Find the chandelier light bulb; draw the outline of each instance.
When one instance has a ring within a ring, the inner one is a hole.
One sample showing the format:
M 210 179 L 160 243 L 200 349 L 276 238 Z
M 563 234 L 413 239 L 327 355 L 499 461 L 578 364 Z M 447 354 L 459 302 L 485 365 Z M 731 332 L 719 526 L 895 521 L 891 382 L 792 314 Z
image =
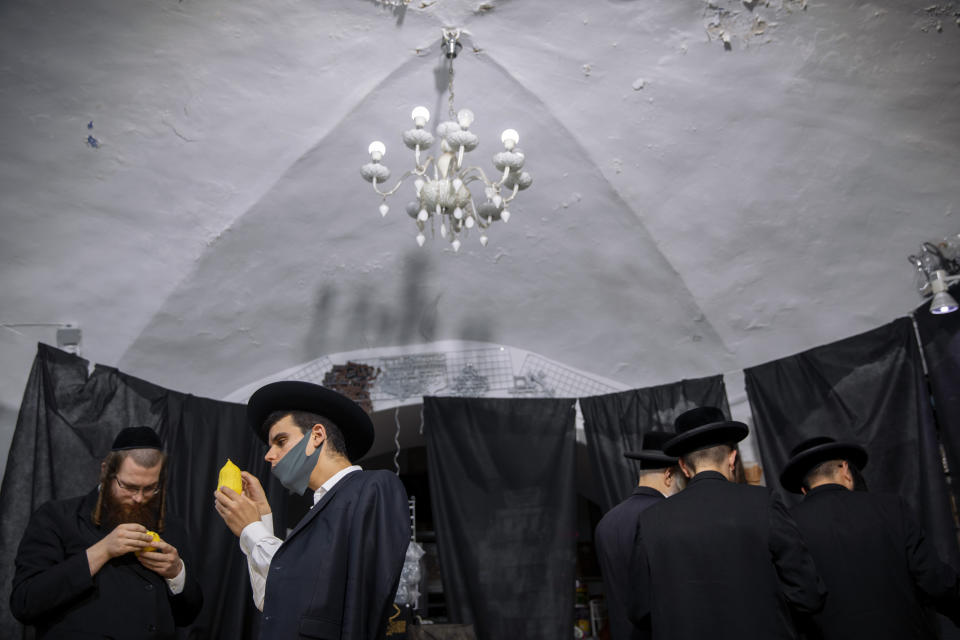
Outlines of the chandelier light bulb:
M 519 135 L 517 131 L 513 129 L 505 129 L 501 135 L 501 140 L 507 150 L 512 150 L 519 141 Z
M 374 141 L 370 143 L 368 148 L 368 152 L 374 162 L 381 160 L 385 154 L 386 148 L 383 142 L 379 141 Z
M 459 220 L 463 218 L 463 212 L 461 208 L 457 206 L 454 210 L 453 214 L 455 219 Z
M 421 209 L 417 216 L 417 220 L 422 221 L 420 222 L 425 222 L 429 219 L 429 215 L 426 209 L 424 208 L 425 209 Z
M 416 237 L 416 241 L 418 245 L 418 246 L 422 247 L 424 244 L 426 239 L 424 234 L 421 231 Z
M 472 228 L 475 224 L 474 218 L 471 216 L 466 218 L 465 223 L 466 227 L 468 228 Z
M 475 117 L 472 111 L 468 109 L 461 109 L 457 114 L 457 121 L 460 126 L 464 129 L 468 129 L 473 122 Z
M 416 106 L 411 113 L 411 118 L 412 118 L 416 127 L 421 129 L 430 120 L 430 112 L 425 106 Z

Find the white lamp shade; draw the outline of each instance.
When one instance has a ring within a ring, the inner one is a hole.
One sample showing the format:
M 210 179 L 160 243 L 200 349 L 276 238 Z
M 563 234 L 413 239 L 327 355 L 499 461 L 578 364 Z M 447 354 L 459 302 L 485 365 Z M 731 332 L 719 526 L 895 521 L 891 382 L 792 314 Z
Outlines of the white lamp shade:
M 955 312 L 960 306 L 954 298 L 945 290 L 934 295 L 930 308 L 931 313 L 938 315 Z

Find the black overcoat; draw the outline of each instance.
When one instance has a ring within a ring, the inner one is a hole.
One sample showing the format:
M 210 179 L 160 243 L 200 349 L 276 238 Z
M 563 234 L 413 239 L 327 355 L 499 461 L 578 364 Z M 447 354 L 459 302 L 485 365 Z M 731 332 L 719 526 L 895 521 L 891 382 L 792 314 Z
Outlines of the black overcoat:
M 94 576 L 90 575 L 86 550 L 109 533 L 95 526 L 90 518 L 99 492 L 95 490 L 85 496 L 45 503 L 32 515 L 18 549 L 10 602 L 12 614 L 23 623 L 36 626 L 38 638 L 50 639 L 69 638 L 168 639 L 177 637 L 175 627 L 190 625 L 201 610 L 203 598 L 195 573 L 199 565 L 190 560 L 187 536 L 183 526 L 177 519 L 168 515 L 161 537 L 177 549 L 186 569 L 186 583 L 183 591 L 175 596 L 171 594 L 164 578 L 142 566 L 132 553 L 108 561 Z
M 611 640 L 644 640 L 650 637 L 649 629 L 641 629 L 632 624 L 627 616 L 631 577 L 629 567 L 633 550 L 636 531 L 640 515 L 647 508 L 664 499 L 663 493 L 649 487 L 637 487 L 630 496 L 607 512 L 597 525 L 595 532 L 595 544 L 602 575 L 606 597 Z
M 329 640 L 375 640 L 384 637 L 387 618 L 390 614 L 411 533 L 406 491 L 396 475 L 386 470 L 350 472 L 318 501 L 290 533 L 272 558 L 267 578 L 260 636 L 262 640 L 289 640 L 295 638 L 317 638 Z
M 815 615 L 807 635 L 812 638 L 836 639 L 863 638 L 931 639 L 939 637 L 934 621 L 924 610 L 924 604 L 931 604 L 952 619 L 960 619 L 960 581 L 956 572 L 942 561 L 899 496 L 853 491 L 835 483 L 815 487 L 792 512 L 829 591 L 829 596 L 822 611 Z
M 752 638 L 767 640 L 798 637 L 792 621 L 792 610 L 807 612 L 821 608 L 826 591 L 794 522 L 781 500 L 766 488 L 732 483 L 715 471 L 697 473 L 684 491 L 647 509 L 641 516 L 634 553 L 638 587 L 634 595 L 635 605 L 629 613 L 639 625 L 649 615 L 655 640 L 745 639 Z

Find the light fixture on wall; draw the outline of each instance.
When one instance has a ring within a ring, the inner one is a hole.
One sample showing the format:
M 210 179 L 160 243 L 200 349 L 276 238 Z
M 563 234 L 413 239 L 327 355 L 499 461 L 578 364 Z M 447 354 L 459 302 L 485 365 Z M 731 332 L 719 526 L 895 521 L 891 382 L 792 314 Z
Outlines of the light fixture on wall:
M 955 312 L 960 306 L 948 290 L 949 285 L 960 280 L 960 235 L 946 238 L 936 244 L 929 242 L 921 243 L 921 253 L 908 256 L 909 261 L 917 268 L 919 278 L 918 289 L 922 297 L 932 296 L 930 308 L 930 312 L 937 315 Z
M 383 217 L 390 211 L 386 199 L 397 191 L 407 178 L 414 177 L 415 199 L 407 204 L 406 211 L 415 222 L 418 229 L 416 241 L 422 247 L 426 240 L 425 230 L 429 227 L 432 235 L 436 233 L 449 242 L 454 251 L 459 251 L 461 244 L 460 238 L 476 227 L 480 234 L 479 241 L 485 247 L 488 242 L 487 229 L 496 221 L 507 222 L 511 216 L 508 206 L 520 191 L 530 186 L 532 178 L 524 169 L 525 155 L 517 146 L 519 135 L 515 129 L 506 129 L 500 134 L 504 149 L 493 155 L 493 163 L 499 173 L 494 180 L 489 178 L 480 167 L 464 165 L 465 154 L 475 149 L 480 140 L 470 129 L 475 114 L 468 109 L 454 110 L 453 61 L 462 47 L 459 29 L 444 29 L 442 41 L 443 51 L 448 67 L 448 97 L 449 119 L 436 126 L 436 134 L 440 139 L 440 150 L 436 157 L 422 154 L 434 144 L 434 135 L 425 128 L 431 117 L 427 107 L 419 106 L 411 111 L 414 127 L 403 132 L 401 137 L 405 145 L 414 152 L 414 167 L 403 174 L 396 186 L 383 192 L 380 188 L 390 177 L 390 170 L 381 162 L 387 150 L 383 142 L 374 140 L 368 147 L 371 161 L 361 167 L 361 174 L 382 198 L 379 210 Z M 472 186 L 482 186 L 484 199 L 480 204 L 475 204 Z

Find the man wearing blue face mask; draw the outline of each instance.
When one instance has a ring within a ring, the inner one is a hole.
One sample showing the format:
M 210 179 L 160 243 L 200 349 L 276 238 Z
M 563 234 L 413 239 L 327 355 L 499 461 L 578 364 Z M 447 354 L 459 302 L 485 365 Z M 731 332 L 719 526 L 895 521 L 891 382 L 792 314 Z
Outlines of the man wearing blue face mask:
M 374 640 L 383 637 L 410 536 L 406 493 L 398 478 L 388 471 L 364 471 L 352 462 L 364 456 L 373 443 L 374 431 L 370 418 L 356 403 L 333 391 L 307 382 L 290 381 L 268 384 L 251 395 L 247 412 L 249 424 L 269 448 L 265 457 L 279 481 L 293 493 L 302 494 L 308 487 L 314 491 L 314 505 L 283 541 L 274 535 L 271 509 L 258 478 L 243 471 L 243 494 L 237 494 L 224 486 L 215 493 L 216 509 L 233 533 L 239 537 L 241 548 L 246 556 L 256 605 L 263 611 L 260 639 L 311 637 L 351 640 Z

